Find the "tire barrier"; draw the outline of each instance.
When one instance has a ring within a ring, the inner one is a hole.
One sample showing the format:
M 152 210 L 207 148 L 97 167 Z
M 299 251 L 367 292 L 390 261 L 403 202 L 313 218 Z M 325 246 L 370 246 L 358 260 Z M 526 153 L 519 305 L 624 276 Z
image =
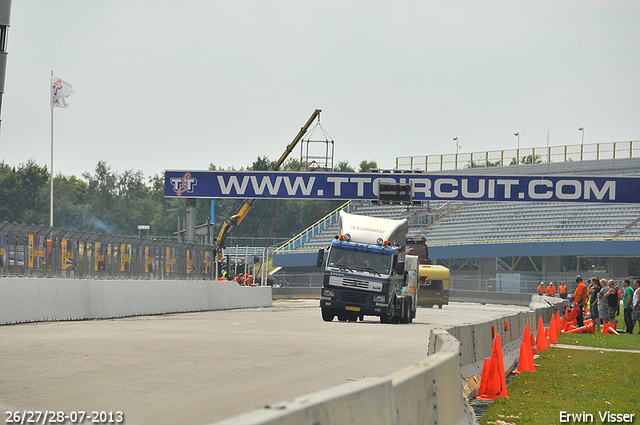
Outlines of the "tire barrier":
M 272 307 L 271 287 L 241 287 L 235 282 L 219 281 L 127 280 L 77 280 L 73 279 L 7 278 L 0 278 L 0 325 L 31 322 L 71 320 L 102 319 L 132 316 L 242 308 L 263 307 Z
M 500 335 L 505 371 L 511 371 L 518 359 L 520 346 L 526 326 L 533 330 L 541 317 L 547 324 L 556 310 L 568 302 L 558 299 L 549 299 L 554 307 L 535 294 L 530 299 L 531 310 L 509 315 L 483 323 L 467 324 L 446 329 L 431 329 L 428 349 L 428 357 L 416 364 L 406 367 L 383 378 L 368 378 L 361 381 L 348 383 L 255 410 L 217 422 L 213 425 L 281 425 L 306 424 L 339 425 L 346 423 L 368 425 L 372 423 L 398 425 L 410 424 L 439 425 L 461 425 L 478 423 L 464 396 L 463 383 L 481 373 L 484 359 L 491 356 L 495 336 Z

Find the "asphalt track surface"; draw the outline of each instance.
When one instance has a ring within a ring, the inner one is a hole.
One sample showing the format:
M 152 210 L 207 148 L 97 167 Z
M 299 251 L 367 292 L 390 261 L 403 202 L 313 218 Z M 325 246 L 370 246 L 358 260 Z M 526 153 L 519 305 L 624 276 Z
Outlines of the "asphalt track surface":
M 426 358 L 430 329 L 465 323 L 474 323 L 527 309 L 523 307 L 464 303 L 453 303 L 441 309 L 419 309 L 414 323 L 407 325 L 382 324 L 373 317 L 366 317 L 364 322 L 322 322 L 318 301 L 275 301 L 272 308 L 217 311 L 86 321 L 38 323 L 0 326 L 0 412 L 5 422 L 9 411 L 105 412 L 123 411 L 126 425 L 190 423 L 206 424 L 267 405 L 364 377 L 381 377 Z

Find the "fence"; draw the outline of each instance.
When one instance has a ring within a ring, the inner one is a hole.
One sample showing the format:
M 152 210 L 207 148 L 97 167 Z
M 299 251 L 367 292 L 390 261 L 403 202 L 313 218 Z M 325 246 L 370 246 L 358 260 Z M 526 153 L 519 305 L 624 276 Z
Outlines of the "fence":
M 541 147 L 486 151 L 481 152 L 396 157 L 396 169 L 423 170 L 427 171 L 450 170 L 479 167 L 505 166 L 520 164 L 528 164 L 540 162 L 561 162 L 639 157 L 640 153 L 640 141 L 618 141 L 597 143 Z
M 4 222 L 0 224 L 0 277 L 45 277 L 91 279 L 159 279 L 188 280 L 213 279 L 215 271 L 214 248 L 209 245 L 101 234 L 45 227 L 38 225 L 31 225 Z M 231 261 L 240 253 L 246 254 L 250 250 L 243 247 L 233 248 Z M 262 252 L 265 248 L 251 248 L 251 253 Z

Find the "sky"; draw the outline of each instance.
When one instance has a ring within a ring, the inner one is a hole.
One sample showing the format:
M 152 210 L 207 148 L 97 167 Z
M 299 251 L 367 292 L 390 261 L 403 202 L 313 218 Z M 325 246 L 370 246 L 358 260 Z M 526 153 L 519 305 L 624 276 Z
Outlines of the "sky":
M 423 0 L 311 1 L 304 0 L 234 1 L 194 0 L 187 2 L 159 0 L 114 0 L 97 2 L 82 0 L 13 0 L 0 137 L 0 160 L 14 166 L 32 159 L 49 168 L 51 143 L 50 72 L 75 87 L 66 109 L 53 109 L 54 173 L 71 176 L 93 171 L 98 161 L 104 161 L 117 173 L 135 169 L 149 177 L 167 170 L 204 170 L 212 163 L 221 168 L 250 166 L 258 157 L 278 158 L 316 108 L 322 110 L 321 125 L 334 142 L 334 162 L 347 160 L 356 169 L 361 160 L 375 160 L 381 168 L 394 168 L 396 157 L 454 153 L 456 136 L 462 153 L 515 148 L 519 131 L 521 148 L 550 145 L 581 144 L 583 126 L 585 143 L 640 140 L 640 1 L 579 0 L 522 2 L 506 1 Z M 318 129 L 311 139 L 325 140 Z M 300 158 L 299 147 L 291 155 Z

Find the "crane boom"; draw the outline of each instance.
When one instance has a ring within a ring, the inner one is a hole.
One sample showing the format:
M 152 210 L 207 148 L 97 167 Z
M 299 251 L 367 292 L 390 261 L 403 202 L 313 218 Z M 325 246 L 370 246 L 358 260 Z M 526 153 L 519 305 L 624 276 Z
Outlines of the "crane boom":
M 232 228 L 240 224 L 252 207 L 256 199 L 246 199 L 234 215 L 227 219 L 223 224 L 217 238 L 214 243 L 218 260 L 222 260 L 222 250 L 225 246 L 226 237 L 227 237 Z M 277 171 L 291 153 L 315 120 L 319 118 L 321 111 L 320 109 L 316 109 L 308 120 L 285 150 L 278 160 L 272 163 L 268 171 Z

